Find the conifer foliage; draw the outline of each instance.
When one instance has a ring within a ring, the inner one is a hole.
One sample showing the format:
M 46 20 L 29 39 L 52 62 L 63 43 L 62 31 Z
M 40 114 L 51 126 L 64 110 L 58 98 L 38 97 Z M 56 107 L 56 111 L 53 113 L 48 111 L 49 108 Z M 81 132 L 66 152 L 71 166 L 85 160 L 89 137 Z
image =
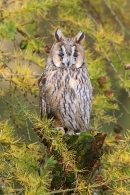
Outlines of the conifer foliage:
M 121 194 L 128 195 L 130 191 L 130 132 L 127 128 L 123 134 L 121 126 L 117 124 L 118 119 L 123 115 L 120 111 L 121 106 L 127 114 L 130 115 L 129 111 L 118 98 L 122 90 L 130 97 L 130 26 L 129 22 L 130 14 L 130 0 L 114 0 L 116 1 L 104 0 L 45 0 L 1 0 L 0 3 L 0 194 L 7 195 L 32 195 L 67 194 L 79 194 L 98 195 L 102 194 L 113 195 Z M 57 28 L 61 28 L 64 34 L 68 37 L 72 37 L 81 29 L 86 35 L 86 39 L 84 45 L 87 61 L 87 65 L 93 88 L 93 107 L 90 126 L 91 135 L 87 134 L 87 152 L 78 153 L 81 145 L 77 144 L 77 139 L 81 142 L 83 134 L 80 138 L 64 137 L 61 132 L 57 132 L 53 124 L 54 120 L 47 120 L 46 115 L 41 121 L 38 116 L 39 108 L 39 91 L 37 81 L 45 66 L 46 60 L 54 40 L 53 35 Z M 114 131 L 106 136 L 103 132 L 102 124 L 115 124 Z M 90 165 L 90 154 L 95 146 L 100 150 L 94 154 L 95 161 Z M 100 142 L 92 141 L 97 139 L 97 133 L 102 133 L 104 144 Z M 84 160 L 85 166 L 82 168 L 82 161 L 80 155 L 87 154 Z M 117 117 L 115 113 L 117 110 L 121 114 Z M 70 141 L 74 142 L 74 146 L 69 145 Z M 98 142 L 104 147 L 99 149 Z

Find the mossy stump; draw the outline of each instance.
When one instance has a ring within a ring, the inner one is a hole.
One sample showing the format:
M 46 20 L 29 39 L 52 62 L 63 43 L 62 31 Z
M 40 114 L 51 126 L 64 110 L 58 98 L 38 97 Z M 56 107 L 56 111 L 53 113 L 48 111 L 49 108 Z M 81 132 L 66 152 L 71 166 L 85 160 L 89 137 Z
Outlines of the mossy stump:
M 65 135 L 66 143 L 69 151 L 70 150 L 74 150 L 75 152 L 75 160 L 77 169 L 82 171 L 83 169 L 87 171 L 83 172 L 85 173 L 84 177 L 87 178 L 88 176 L 92 171 L 93 167 L 100 158 L 102 154 L 102 147 L 104 140 L 106 136 L 106 133 L 100 133 L 95 136 L 94 136 L 87 132 L 84 132 L 79 135 Z M 64 169 L 64 165 L 62 163 L 58 163 L 60 156 L 57 152 L 53 152 L 55 153 L 53 154 L 57 161 L 57 164 L 56 164 L 52 174 L 53 176 L 52 182 L 52 186 L 50 186 L 54 189 L 58 189 L 62 188 L 63 189 L 70 188 L 74 188 L 75 186 L 76 177 L 74 171 L 69 169 L 69 171 L 68 171 Z

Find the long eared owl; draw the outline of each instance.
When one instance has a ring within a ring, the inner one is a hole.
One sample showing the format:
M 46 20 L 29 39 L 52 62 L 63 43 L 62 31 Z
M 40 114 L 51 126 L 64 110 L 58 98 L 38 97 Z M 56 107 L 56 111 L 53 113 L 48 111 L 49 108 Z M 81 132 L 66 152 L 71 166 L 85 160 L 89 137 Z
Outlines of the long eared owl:
M 56 40 L 53 45 L 51 49 L 50 54 L 47 60 L 46 66 L 38 82 L 40 91 L 40 111 L 41 119 L 44 114 L 46 114 L 48 118 L 54 118 L 56 127 L 60 127 L 64 128 L 65 133 L 70 134 L 76 134 L 87 130 L 89 123 L 92 105 L 92 88 L 91 84 L 86 65 L 85 53 L 81 42 L 85 37 L 84 33 L 80 31 L 75 37 L 71 38 L 65 38 L 59 28 L 55 33 L 55 38 Z

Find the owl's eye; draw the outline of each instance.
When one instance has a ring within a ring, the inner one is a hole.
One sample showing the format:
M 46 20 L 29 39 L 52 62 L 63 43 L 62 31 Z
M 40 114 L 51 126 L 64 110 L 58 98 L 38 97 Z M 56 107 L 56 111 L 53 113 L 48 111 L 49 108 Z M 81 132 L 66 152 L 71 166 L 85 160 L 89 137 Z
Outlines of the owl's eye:
M 75 50 L 74 55 L 74 57 L 78 57 L 78 53 L 77 50 Z
M 59 50 L 59 54 L 57 54 L 61 57 L 65 56 L 64 55 L 62 50 Z

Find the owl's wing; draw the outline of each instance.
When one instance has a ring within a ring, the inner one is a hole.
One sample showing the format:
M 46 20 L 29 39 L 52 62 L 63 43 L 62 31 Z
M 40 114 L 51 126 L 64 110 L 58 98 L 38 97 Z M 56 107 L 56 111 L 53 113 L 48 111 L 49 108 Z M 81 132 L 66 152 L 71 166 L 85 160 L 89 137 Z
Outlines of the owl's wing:
M 39 92 L 40 90 L 39 95 L 39 99 L 40 113 L 40 119 L 42 119 L 43 115 L 46 114 L 46 105 L 45 92 L 44 94 L 45 89 L 46 77 L 44 73 L 40 76 L 42 77 L 38 80 Z

